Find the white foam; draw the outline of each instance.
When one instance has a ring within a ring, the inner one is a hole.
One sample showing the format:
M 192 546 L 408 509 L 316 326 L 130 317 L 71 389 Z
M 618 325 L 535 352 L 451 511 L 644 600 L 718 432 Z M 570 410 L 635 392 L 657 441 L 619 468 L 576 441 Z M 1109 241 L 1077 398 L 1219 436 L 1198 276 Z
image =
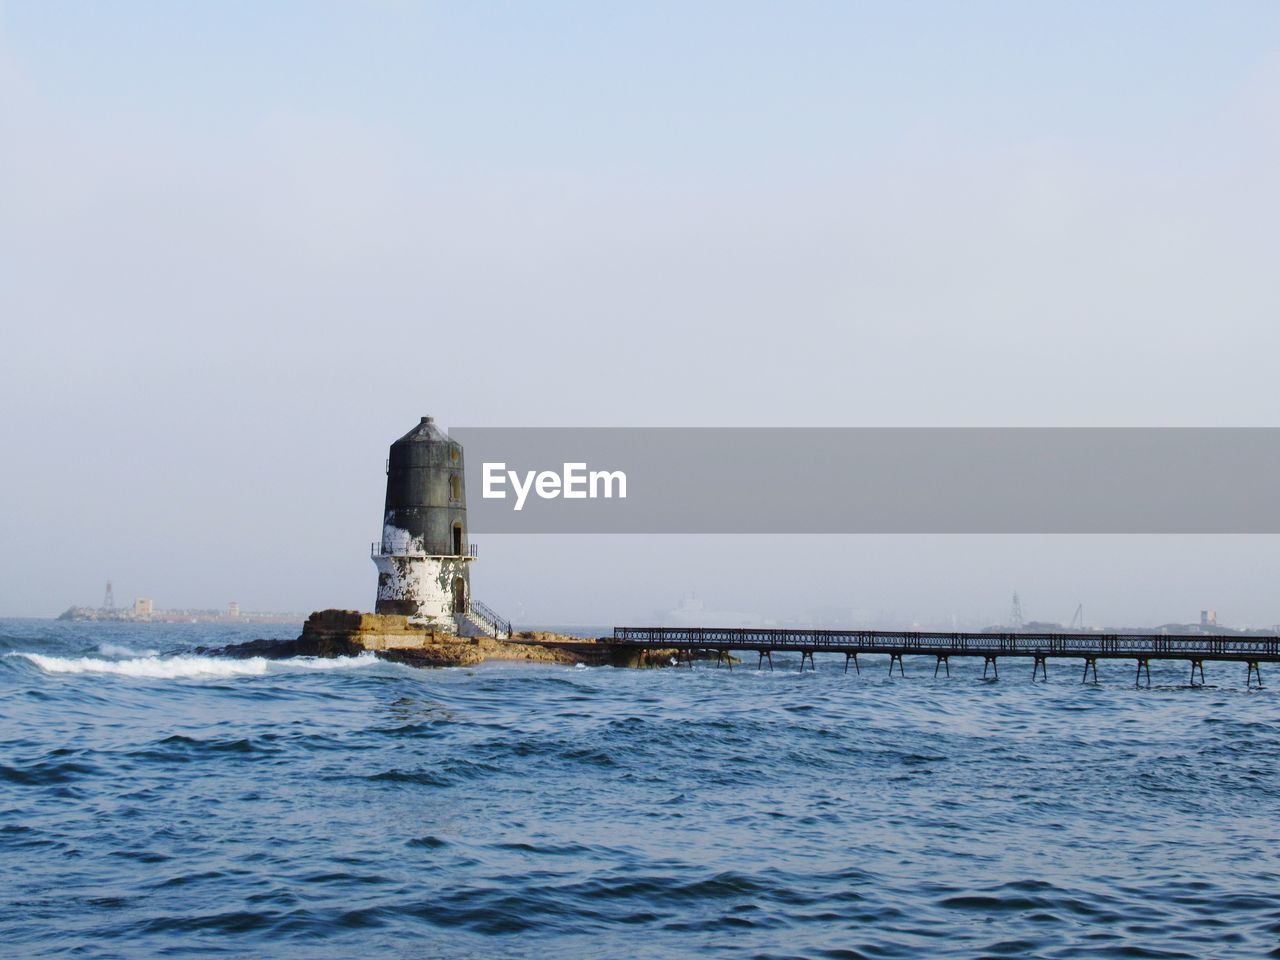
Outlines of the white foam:
M 105 642 L 98 645 L 98 651 L 106 656 L 125 658 L 139 658 L 156 657 L 160 651 L 152 649 L 146 649 L 140 650 L 119 644 Z
M 365 652 L 356 656 L 336 657 L 332 658 L 300 657 L 286 659 L 271 662 L 274 667 L 286 669 L 329 670 L 351 668 L 359 668 L 373 666 L 383 662 L 373 652 Z
M 16 652 L 7 655 L 24 657 L 46 672 L 68 674 L 105 674 L 155 679 L 175 679 L 203 677 L 261 676 L 270 670 L 286 672 L 292 670 L 329 670 L 372 666 L 380 662 L 373 653 L 363 653 L 354 657 L 322 658 L 309 657 L 270 661 L 261 657 L 237 659 L 191 655 L 180 655 L 162 658 L 150 656 L 121 660 L 109 660 L 91 657 L 65 658 L 32 653 Z
M 191 677 L 228 677 L 266 674 L 268 661 L 258 657 L 240 660 L 189 655 L 182 655 L 164 658 L 146 657 L 122 660 L 108 660 L 90 657 L 72 658 L 55 657 L 32 653 L 16 653 L 11 655 L 22 656 L 46 672 L 68 674 L 107 674 L 158 679 L 173 679 Z

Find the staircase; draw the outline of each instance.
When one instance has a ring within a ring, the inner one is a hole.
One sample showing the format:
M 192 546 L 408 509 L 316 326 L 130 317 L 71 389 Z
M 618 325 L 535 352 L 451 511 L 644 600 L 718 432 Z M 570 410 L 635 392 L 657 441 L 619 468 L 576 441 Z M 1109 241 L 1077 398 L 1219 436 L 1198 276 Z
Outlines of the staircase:
M 487 636 L 502 640 L 511 638 L 512 628 L 510 621 L 503 618 L 486 605 L 475 600 L 470 600 L 466 613 L 457 613 L 454 617 L 460 636 Z

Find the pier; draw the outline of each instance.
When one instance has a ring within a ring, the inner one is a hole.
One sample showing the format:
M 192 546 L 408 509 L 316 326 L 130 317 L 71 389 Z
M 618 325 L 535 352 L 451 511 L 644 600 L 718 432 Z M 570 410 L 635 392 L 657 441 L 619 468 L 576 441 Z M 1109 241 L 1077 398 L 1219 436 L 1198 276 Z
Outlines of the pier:
M 757 652 L 757 669 L 773 669 L 772 654 L 778 652 L 800 653 L 800 670 L 816 669 L 814 658 L 817 653 L 843 655 L 844 673 L 852 666 L 861 675 L 860 655 L 888 655 L 890 675 L 905 676 L 904 656 L 933 657 L 933 676 L 944 670 L 949 677 L 951 658 L 983 658 L 983 678 L 999 679 L 999 660 L 1013 658 L 1032 661 L 1031 680 L 1047 680 L 1050 659 L 1074 660 L 1083 665 L 1082 682 L 1098 682 L 1098 661 L 1131 661 L 1136 667 L 1134 684 L 1150 686 L 1150 661 L 1155 660 L 1184 661 L 1190 666 L 1190 682 L 1193 686 L 1205 683 L 1204 663 L 1215 661 L 1246 664 L 1246 686 L 1262 686 L 1261 663 L 1280 663 L 1280 637 L 1095 633 L 987 633 L 857 630 L 807 630 L 732 628 L 614 627 L 612 642 L 620 646 L 677 650 L 677 662 L 692 664 L 694 657 L 712 659 L 733 669 L 732 652 Z

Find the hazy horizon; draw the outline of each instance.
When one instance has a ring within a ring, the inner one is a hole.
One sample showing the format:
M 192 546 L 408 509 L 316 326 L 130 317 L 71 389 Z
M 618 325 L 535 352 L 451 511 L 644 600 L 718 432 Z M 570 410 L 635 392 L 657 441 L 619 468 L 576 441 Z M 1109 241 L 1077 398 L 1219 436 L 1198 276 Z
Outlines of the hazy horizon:
M 161 607 L 371 608 L 376 578 L 367 549 L 380 530 L 386 448 L 425 414 L 448 426 L 1275 426 L 1280 300 L 1274 265 L 1280 206 L 1280 7 L 1270 3 L 1016 5 L 659 4 L 641 8 L 420 6 L 389 1 L 364 5 L 0 3 L 0 397 L 1 401 L 0 616 L 54 616 L 72 604 L 96 606 L 110 577 L 119 604 L 144 595 Z M 636 623 L 694 593 L 710 608 L 786 620 L 852 611 L 886 621 L 1003 623 L 1016 589 L 1029 619 L 1067 622 L 1080 602 L 1093 625 L 1188 623 L 1209 607 L 1229 626 L 1280 624 L 1280 536 L 911 536 L 477 536 L 474 595 L 520 623 Z

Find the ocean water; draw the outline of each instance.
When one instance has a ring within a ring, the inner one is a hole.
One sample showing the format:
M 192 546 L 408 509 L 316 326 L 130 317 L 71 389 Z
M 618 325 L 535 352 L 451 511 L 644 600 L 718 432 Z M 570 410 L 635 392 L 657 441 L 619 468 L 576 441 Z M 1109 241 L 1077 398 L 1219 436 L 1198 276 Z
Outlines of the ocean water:
M 1152 665 L 1154 689 L 1134 690 L 1131 664 L 1101 664 L 1102 685 L 1080 685 L 1078 664 L 1051 661 L 1049 684 L 1030 684 L 1030 663 L 1003 662 L 999 683 L 980 681 L 981 663 L 953 662 L 951 679 L 932 679 L 932 662 L 907 659 L 907 679 L 888 679 L 885 661 L 867 658 L 862 677 L 843 675 L 834 655 L 803 676 L 782 656 L 773 674 L 740 667 L 635 671 L 518 665 L 424 671 L 362 657 L 335 661 L 225 661 L 192 655 L 192 647 L 290 633 L 286 628 L 0 621 L 0 946 L 13 957 L 1020 957 L 1253 957 L 1280 956 L 1280 675 L 1263 674 L 1275 687 L 1246 691 L 1243 665 L 1207 664 L 1208 688 L 1187 688 L 1185 665 Z

